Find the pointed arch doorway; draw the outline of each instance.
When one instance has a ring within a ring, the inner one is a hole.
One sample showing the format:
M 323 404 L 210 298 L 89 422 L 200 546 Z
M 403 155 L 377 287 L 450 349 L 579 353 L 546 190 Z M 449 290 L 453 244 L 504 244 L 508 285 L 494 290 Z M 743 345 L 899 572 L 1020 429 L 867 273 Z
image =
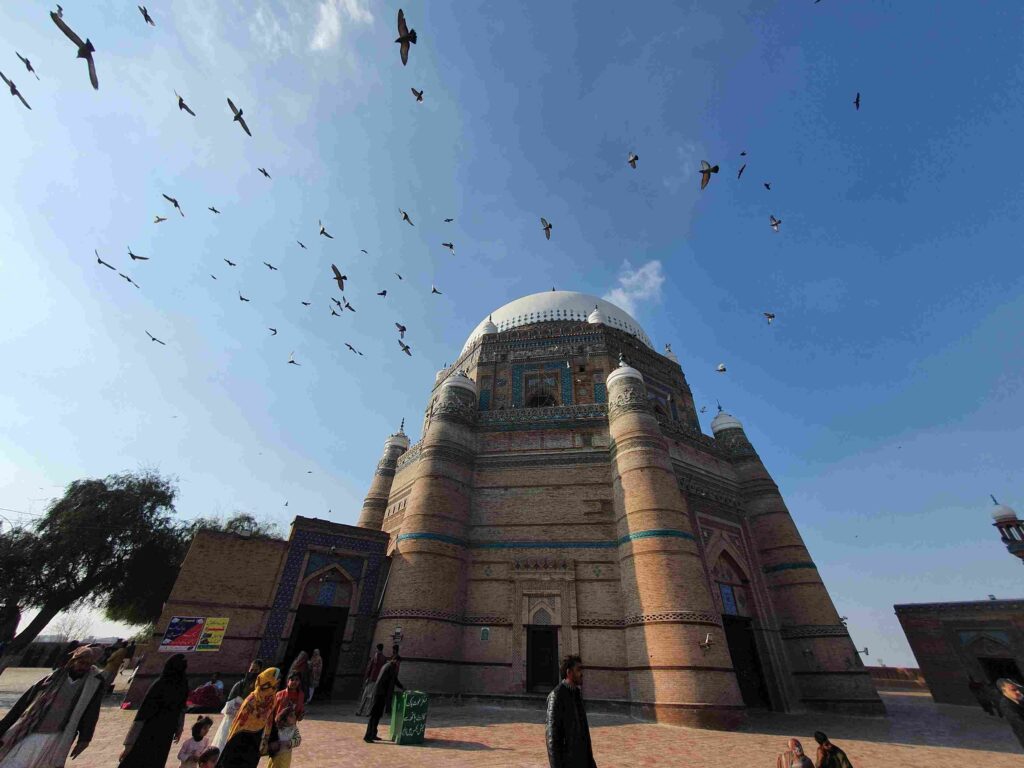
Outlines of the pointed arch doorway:
M 550 613 L 543 607 L 536 610 L 531 619 L 533 623 L 527 626 L 527 690 L 531 692 L 548 692 L 558 684 L 558 627 L 552 626 Z
M 288 643 L 282 675 L 287 673 L 288 668 L 300 652 L 304 651 L 311 656 L 314 649 L 319 649 L 323 660 L 322 676 L 315 697 L 319 699 L 329 698 L 331 694 L 345 630 L 355 596 L 354 581 L 338 566 L 330 566 L 311 575 L 302 586 L 299 601 Z
M 723 549 L 712 568 L 712 577 L 716 583 L 721 601 L 723 628 L 741 695 L 746 706 L 754 708 L 770 708 L 770 701 L 753 630 L 753 596 L 749 588 L 750 583 L 741 567 L 728 551 Z

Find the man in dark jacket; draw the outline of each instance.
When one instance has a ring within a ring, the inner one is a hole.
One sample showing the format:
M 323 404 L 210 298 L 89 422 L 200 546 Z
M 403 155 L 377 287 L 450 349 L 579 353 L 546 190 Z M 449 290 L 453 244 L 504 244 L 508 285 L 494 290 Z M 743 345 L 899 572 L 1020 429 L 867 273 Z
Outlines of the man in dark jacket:
M 363 740 L 369 743 L 381 739 L 377 734 L 378 723 L 384 711 L 385 705 L 393 692 L 395 685 L 405 691 L 405 687 L 398 678 L 398 666 L 402 658 L 396 653 L 381 669 L 376 680 L 367 729 Z
M 588 723 L 582 697 L 583 666 L 579 656 L 569 655 L 562 661 L 560 670 L 562 680 L 548 696 L 546 719 L 546 741 L 550 768 L 597 768 L 593 756 Z

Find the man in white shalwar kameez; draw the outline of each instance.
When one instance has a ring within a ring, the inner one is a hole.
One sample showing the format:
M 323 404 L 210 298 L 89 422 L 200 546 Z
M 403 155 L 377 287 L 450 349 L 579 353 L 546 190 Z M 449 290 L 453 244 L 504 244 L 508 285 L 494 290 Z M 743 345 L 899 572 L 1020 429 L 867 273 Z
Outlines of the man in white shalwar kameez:
M 97 724 L 105 682 L 100 670 L 93 666 L 96 656 L 95 649 L 82 645 L 74 651 L 66 664 L 38 682 L 27 691 L 0 722 L 0 768 L 63 768 L 68 757 L 76 757 L 88 747 Z

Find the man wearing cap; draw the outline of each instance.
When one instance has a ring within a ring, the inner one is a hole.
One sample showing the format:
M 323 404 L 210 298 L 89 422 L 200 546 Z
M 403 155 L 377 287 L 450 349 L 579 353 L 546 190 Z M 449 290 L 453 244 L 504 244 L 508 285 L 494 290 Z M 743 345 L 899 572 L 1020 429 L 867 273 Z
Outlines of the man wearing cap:
M 88 646 L 81 646 L 74 650 L 66 664 L 41 680 L 24 693 L 0 723 L 0 768 L 61 768 L 69 756 L 74 759 L 88 747 L 97 724 L 105 681 L 100 670 L 93 666 L 97 656 L 95 649 Z

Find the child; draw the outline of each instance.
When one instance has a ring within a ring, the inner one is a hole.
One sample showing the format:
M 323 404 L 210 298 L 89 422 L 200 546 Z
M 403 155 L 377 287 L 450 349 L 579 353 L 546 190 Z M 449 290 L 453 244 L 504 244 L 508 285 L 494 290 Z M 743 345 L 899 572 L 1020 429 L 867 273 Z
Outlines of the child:
M 209 747 L 198 757 L 198 768 L 215 768 L 220 756 L 220 750 L 215 747 Z
M 268 768 L 290 768 L 293 750 L 301 744 L 301 737 L 298 729 L 295 708 L 286 702 L 279 710 L 270 735 L 268 750 L 270 757 Z
M 183 743 L 176 758 L 180 761 L 180 768 L 198 768 L 199 757 L 206 751 L 209 746 L 208 734 L 213 722 L 211 718 L 204 716 L 200 716 L 192 727 L 192 737 Z

